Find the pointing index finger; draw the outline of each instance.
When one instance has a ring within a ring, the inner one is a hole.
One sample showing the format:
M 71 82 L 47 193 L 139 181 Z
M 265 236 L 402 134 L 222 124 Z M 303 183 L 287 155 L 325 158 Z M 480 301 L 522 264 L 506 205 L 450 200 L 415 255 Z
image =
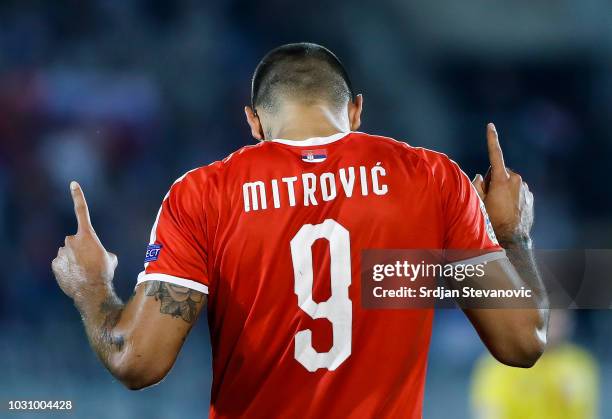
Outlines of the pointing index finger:
M 73 201 L 74 205 L 75 214 L 77 219 L 78 227 L 78 232 L 87 231 L 93 231 L 93 228 L 91 224 L 90 217 L 86 200 L 83 193 L 82 189 L 76 181 L 72 181 L 70 184 L 70 188 Z
M 506 178 L 509 176 L 505 166 L 503 155 L 499 142 L 498 135 L 494 124 L 490 122 L 487 126 L 487 142 L 489 158 L 492 170 L 492 178 Z

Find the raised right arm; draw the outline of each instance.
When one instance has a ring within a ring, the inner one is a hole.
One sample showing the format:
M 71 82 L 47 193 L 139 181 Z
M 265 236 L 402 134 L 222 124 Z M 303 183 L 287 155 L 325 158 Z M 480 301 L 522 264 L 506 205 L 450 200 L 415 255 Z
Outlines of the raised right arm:
M 506 168 L 496 130 L 493 124 L 487 126 L 487 140 L 491 169 L 486 181 L 480 175 L 476 176 L 473 184 L 484 203 L 500 245 L 505 248 L 508 258 L 487 263 L 484 278 L 468 280 L 462 285 L 485 289 L 497 289 L 520 290 L 522 286 L 532 291 L 531 301 L 527 301 L 529 308 L 499 308 L 489 309 L 465 308 L 464 311 L 492 355 L 502 363 L 518 367 L 531 367 L 541 355 L 545 349 L 549 314 L 547 297 L 537 268 L 532 249 L 530 233 L 533 222 L 533 196 L 520 176 Z

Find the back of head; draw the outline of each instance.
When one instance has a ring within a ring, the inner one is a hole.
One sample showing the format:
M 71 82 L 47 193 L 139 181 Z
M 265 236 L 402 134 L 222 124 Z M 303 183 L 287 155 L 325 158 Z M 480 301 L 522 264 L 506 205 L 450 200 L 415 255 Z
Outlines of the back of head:
M 258 65 L 253 76 L 251 97 L 253 108 L 272 113 L 277 112 L 286 101 L 307 106 L 319 104 L 325 104 L 335 109 L 340 109 L 353 99 L 352 87 L 346 71 L 336 56 L 326 48 L 312 43 L 295 43 L 281 46 L 268 53 Z

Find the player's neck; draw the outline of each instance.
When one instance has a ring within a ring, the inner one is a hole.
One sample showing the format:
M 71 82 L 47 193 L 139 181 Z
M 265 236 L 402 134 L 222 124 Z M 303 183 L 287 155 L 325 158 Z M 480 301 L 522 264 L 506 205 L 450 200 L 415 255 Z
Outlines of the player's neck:
M 269 139 L 304 140 L 317 137 L 326 137 L 341 132 L 347 132 L 350 130 L 348 119 L 343 117 L 336 112 L 331 111 L 328 107 L 316 105 L 312 106 L 299 106 L 295 105 L 289 109 L 285 109 L 274 119 L 275 123 L 270 132 Z

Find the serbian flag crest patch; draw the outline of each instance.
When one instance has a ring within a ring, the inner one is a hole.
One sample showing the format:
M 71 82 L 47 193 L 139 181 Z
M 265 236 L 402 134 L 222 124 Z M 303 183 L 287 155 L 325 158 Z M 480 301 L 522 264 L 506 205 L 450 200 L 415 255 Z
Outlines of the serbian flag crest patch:
M 301 152 L 301 157 L 304 162 L 315 163 L 321 162 L 325 160 L 327 156 L 327 153 L 325 149 L 308 149 L 310 150 L 305 150 Z

